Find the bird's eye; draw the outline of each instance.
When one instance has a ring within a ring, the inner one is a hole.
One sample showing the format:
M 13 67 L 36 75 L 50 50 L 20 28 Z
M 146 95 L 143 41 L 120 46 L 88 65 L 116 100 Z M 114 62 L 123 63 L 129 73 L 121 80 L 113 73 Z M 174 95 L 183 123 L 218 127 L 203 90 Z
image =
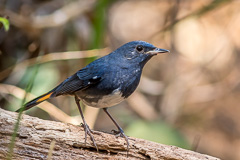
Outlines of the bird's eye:
M 138 51 L 139 52 L 143 51 L 143 46 L 139 45 L 136 47 L 137 52 Z

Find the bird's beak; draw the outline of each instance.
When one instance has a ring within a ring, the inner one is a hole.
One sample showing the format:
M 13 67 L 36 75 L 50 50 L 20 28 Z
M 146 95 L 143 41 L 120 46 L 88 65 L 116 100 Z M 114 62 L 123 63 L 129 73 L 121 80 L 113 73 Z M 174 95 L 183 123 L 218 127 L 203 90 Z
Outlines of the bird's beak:
M 168 50 L 159 48 L 155 48 L 155 49 L 147 52 L 147 54 L 154 55 L 156 55 L 162 53 L 171 52 Z

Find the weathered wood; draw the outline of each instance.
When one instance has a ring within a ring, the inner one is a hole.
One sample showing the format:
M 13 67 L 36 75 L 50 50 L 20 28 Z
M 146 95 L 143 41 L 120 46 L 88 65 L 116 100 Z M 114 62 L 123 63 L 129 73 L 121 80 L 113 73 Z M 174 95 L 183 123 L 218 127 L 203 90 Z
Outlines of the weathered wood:
M 56 141 L 52 153 L 52 159 L 103 159 L 127 159 L 126 144 L 124 138 L 117 138 L 113 135 L 97 131 L 93 134 L 100 152 L 97 152 L 88 136 L 87 145 L 84 144 L 84 131 L 82 127 L 58 122 L 44 120 L 26 115 L 23 115 L 17 135 L 13 159 L 47 159 L 48 157 L 51 141 Z M 130 149 L 128 159 L 151 159 L 174 160 L 220 160 L 217 158 L 195 152 L 179 148 L 179 147 L 164 145 L 140 139 L 129 137 Z M 10 148 L 8 148 L 16 121 L 17 113 L 0 109 L 0 159 L 5 159 Z

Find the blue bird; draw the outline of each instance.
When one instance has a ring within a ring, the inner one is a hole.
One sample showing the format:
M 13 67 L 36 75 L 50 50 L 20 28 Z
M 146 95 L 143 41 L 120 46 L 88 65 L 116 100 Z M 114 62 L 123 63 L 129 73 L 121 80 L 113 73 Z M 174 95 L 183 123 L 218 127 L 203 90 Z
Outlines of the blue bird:
M 85 104 L 89 106 L 98 108 L 102 108 L 104 111 L 114 123 L 119 130 L 114 132 L 125 139 L 127 144 L 127 150 L 129 149 L 129 145 L 128 138 L 124 133 L 123 129 L 122 129 L 108 112 L 107 108 L 118 104 L 131 95 L 138 86 L 144 65 L 154 56 L 160 53 L 170 52 L 167 50 L 158 48 L 151 44 L 143 41 L 133 41 L 123 45 L 111 53 L 94 61 L 78 71 L 76 73 L 69 77 L 56 87 L 50 91 L 34 99 L 27 103 L 21 108 L 16 112 L 27 110 L 48 99 L 62 95 L 71 95 L 75 97 L 75 100 L 81 115 L 85 132 L 85 145 L 86 143 L 87 135 L 89 135 L 93 143 L 97 150 L 98 150 L 97 146 L 91 131 L 86 122 L 84 118 L 82 110 L 79 102 L 81 101 Z

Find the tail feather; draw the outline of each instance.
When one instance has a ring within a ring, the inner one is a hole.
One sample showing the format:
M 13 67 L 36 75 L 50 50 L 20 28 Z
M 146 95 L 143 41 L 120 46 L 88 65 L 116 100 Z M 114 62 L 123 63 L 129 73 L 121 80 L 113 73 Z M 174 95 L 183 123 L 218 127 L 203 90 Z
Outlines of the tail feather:
M 29 109 L 46 100 L 50 98 L 51 98 L 51 96 L 54 92 L 55 91 L 51 91 L 38 97 L 30 101 L 23 105 L 25 106 L 21 108 L 16 111 L 17 112 L 24 111 Z

